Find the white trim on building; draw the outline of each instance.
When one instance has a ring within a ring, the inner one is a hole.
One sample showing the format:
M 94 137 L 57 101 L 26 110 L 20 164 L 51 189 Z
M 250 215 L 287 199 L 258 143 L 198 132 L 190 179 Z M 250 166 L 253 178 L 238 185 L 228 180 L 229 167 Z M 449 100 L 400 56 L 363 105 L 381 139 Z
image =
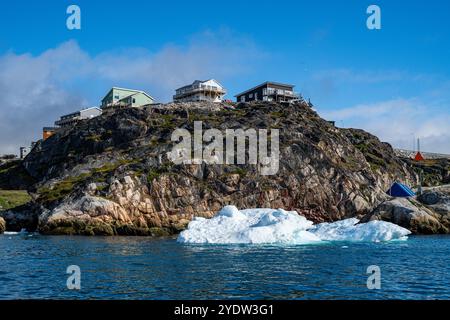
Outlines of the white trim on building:
M 214 79 L 210 79 L 205 81 L 197 80 L 192 83 L 192 84 L 176 89 L 176 93 L 173 97 L 174 102 L 192 102 L 201 101 L 218 102 L 222 102 L 226 92 L 225 88 L 217 81 Z

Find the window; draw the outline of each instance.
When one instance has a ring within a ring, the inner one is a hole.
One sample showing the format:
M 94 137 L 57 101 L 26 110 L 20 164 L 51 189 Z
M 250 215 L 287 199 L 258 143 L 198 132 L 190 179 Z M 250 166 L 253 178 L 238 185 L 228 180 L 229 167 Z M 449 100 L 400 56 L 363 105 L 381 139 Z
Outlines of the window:
M 240 102 L 245 102 L 245 95 L 244 95 L 242 96 L 241 96 L 240 100 L 242 101 Z
M 117 95 L 113 97 L 115 98 L 113 99 L 119 99 L 120 98 L 119 95 Z
M 136 104 L 136 101 L 134 97 L 132 100 L 133 105 L 135 102 Z
M 253 99 L 253 94 L 251 92 L 249 95 L 250 100 L 252 97 Z

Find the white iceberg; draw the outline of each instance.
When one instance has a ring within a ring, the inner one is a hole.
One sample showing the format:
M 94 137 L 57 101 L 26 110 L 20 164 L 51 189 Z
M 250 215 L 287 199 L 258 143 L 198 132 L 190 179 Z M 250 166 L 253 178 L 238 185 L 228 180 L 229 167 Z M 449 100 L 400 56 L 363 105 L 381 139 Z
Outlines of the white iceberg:
M 26 234 L 29 232 L 24 228 L 23 228 L 19 231 L 6 231 L 2 234 L 7 235 L 19 235 Z
M 363 223 L 359 224 L 359 220 L 355 218 L 347 219 L 332 223 L 323 223 L 316 225 L 312 228 L 308 230 L 313 233 L 322 240 L 327 241 L 366 241 L 377 242 L 395 240 L 406 240 L 408 235 L 411 233 L 409 230 L 389 222 L 381 221 L 371 221 L 367 223 Z
M 359 220 L 355 218 L 348 219 L 332 223 L 324 223 L 316 225 L 294 211 L 286 211 L 282 209 L 253 209 L 239 210 L 234 206 L 225 206 L 217 215 L 210 219 L 196 217 L 189 224 L 187 229 L 180 233 L 177 241 L 181 243 L 213 244 L 303 244 L 318 243 L 324 241 L 378 241 L 405 240 L 410 232 L 406 229 L 391 223 L 380 221 L 358 224 Z

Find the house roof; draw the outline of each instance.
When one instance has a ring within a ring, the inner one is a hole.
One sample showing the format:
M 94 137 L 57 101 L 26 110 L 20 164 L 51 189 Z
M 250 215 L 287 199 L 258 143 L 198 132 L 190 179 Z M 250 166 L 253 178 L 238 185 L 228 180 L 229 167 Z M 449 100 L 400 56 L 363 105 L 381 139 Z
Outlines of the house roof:
M 80 110 L 80 112 L 85 111 L 91 110 L 95 109 L 99 111 L 102 111 L 102 109 L 98 107 L 90 107 L 88 108 L 87 108 Z
M 100 108 L 96 107 L 88 107 L 90 108 L 85 108 L 75 112 L 67 114 L 61 116 L 61 118 L 66 117 L 75 116 L 79 115 L 82 111 L 89 111 L 87 110 L 98 109 L 96 110 L 103 111 Z
M 128 96 L 127 97 L 131 96 L 135 94 L 139 93 L 143 94 L 152 100 L 156 100 L 155 99 L 144 91 L 140 90 L 130 89 L 118 87 L 112 87 L 107 93 L 102 100 L 103 101 L 111 92 L 112 91 L 116 89 L 117 90 L 121 90 L 125 91 L 134 92 Z
M 294 88 L 295 86 L 295 85 L 280 83 L 271 81 L 267 81 L 263 83 L 245 91 L 238 94 L 233 97 L 237 97 L 243 95 L 256 89 L 267 85 L 273 85 L 289 87 Z
M 152 97 L 143 91 L 140 91 L 133 93 L 124 97 L 119 100 L 119 101 L 123 101 L 125 99 L 129 98 L 138 94 L 143 94 L 150 98 L 152 100 L 154 100 L 153 97 Z
M 58 128 L 55 127 L 43 127 L 43 131 L 54 131 Z

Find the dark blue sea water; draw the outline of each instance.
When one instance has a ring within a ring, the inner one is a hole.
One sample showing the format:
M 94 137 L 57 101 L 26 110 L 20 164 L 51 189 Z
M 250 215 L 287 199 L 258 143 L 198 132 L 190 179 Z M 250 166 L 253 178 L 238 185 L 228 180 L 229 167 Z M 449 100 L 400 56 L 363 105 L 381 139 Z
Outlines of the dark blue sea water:
M 335 243 L 289 247 L 240 245 L 234 246 L 197 246 L 179 244 L 173 239 L 157 239 L 133 237 L 80 237 L 48 236 L 19 234 L 15 235 L 0 235 L 0 299 L 72 298 L 81 299 L 308 299 L 450 299 L 450 236 L 417 236 L 403 242 L 377 243 Z M 68 275 L 65 269 L 70 265 L 78 265 L 81 269 L 81 291 L 67 290 L 66 282 Z M 378 265 L 381 270 L 381 290 L 369 290 L 366 284 L 368 275 L 366 271 L 369 265 Z

